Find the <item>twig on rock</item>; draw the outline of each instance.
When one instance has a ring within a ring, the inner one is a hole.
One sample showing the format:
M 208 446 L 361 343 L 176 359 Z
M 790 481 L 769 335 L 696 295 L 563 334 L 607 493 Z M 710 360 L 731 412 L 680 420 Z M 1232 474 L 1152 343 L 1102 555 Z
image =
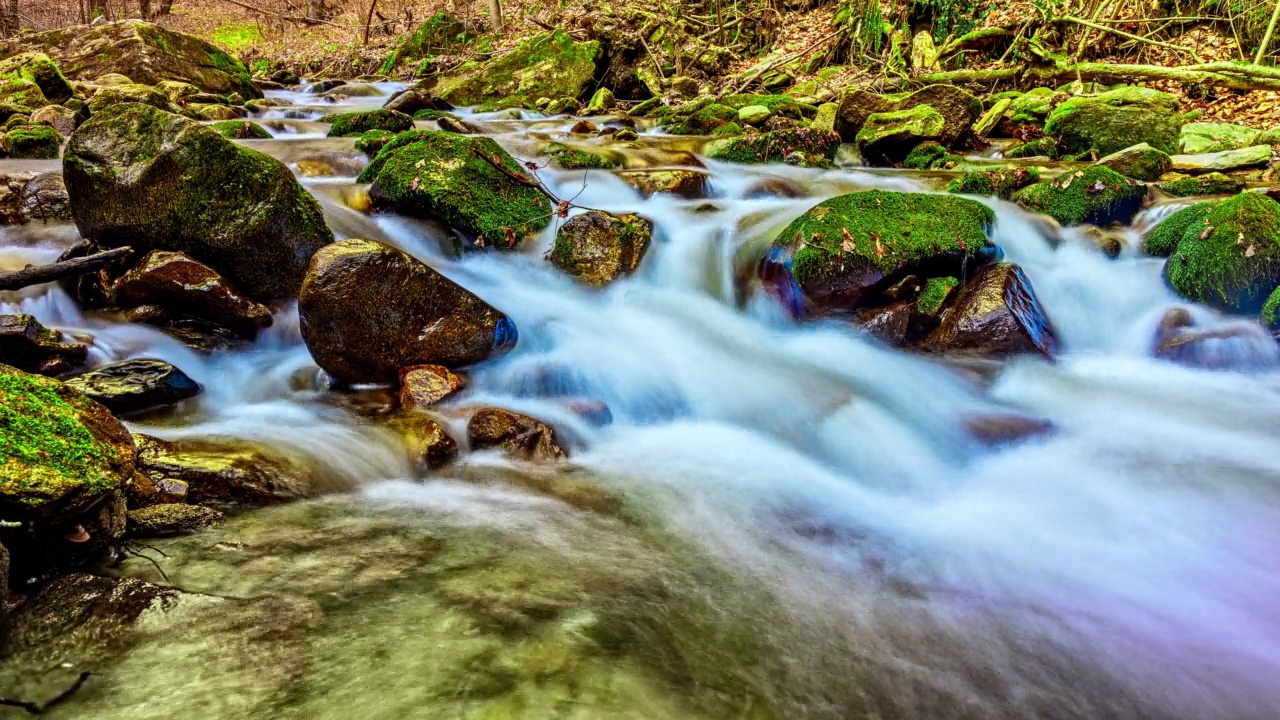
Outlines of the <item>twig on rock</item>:
M 75 258 L 46 265 L 28 267 L 19 271 L 7 273 L 0 273 L 0 291 L 18 290 L 29 286 L 86 274 L 103 268 L 131 255 L 133 251 L 130 247 L 120 247 L 79 258 Z

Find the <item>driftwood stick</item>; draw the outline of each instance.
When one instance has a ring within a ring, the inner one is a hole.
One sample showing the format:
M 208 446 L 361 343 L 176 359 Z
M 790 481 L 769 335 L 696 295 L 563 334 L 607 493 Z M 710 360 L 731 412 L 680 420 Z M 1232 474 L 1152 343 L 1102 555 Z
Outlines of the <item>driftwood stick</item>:
M 132 254 L 132 249 L 128 247 L 121 247 L 79 258 L 75 258 L 46 265 L 29 267 L 15 272 L 0 273 L 0 291 L 18 290 L 29 286 L 86 274 L 104 268 Z

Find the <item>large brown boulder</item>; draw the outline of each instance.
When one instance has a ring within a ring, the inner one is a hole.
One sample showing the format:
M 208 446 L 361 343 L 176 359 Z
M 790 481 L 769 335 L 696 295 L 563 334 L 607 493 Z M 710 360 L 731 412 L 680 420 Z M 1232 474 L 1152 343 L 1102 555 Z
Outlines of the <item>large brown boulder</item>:
M 44 327 L 33 316 L 25 314 L 0 315 L 0 362 L 23 371 L 52 376 L 57 375 L 84 364 L 87 359 L 88 349 L 86 345 L 69 340 L 59 331 Z
M 476 363 L 512 347 L 517 337 L 515 326 L 504 314 L 422 262 L 390 246 L 373 241 L 352 239 L 335 242 L 314 255 L 298 301 L 303 338 L 317 363 L 334 378 L 347 383 L 395 383 L 402 368 L 432 364 L 453 368 Z
M 951 146 L 969 129 L 977 118 L 980 107 L 972 94 L 951 85 L 930 85 L 909 94 L 891 95 L 879 95 L 860 88 L 847 90 L 840 101 L 835 128 L 844 142 L 854 142 L 870 116 L 877 113 L 890 113 L 914 108 L 921 105 L 927 105 L 939 113 L 946 121 L 938 139 L 943 145 Z
M 1024 353 L 1038 353 L 1051 357 L 1057 349 L 1057 341 L 1051 324 L 1041 308 L 1025 275 L 1016 264 L 999 263 L 984 267 L 964 286 L 954 305 L 944 317 L 941 324 L 923 343 L 923 350 L 1000 357 Z
M 160 306 L 171 317 L 203 320 L 246 337 L 253 337 L 259 329 L 270 326 L 273 321 L 270 309 L 246 297 L 212 269 L 182 254 L 157 250 L 149 253 L 132 269 L 114 284 L 115 303 L 125 309 L 148 305 Z

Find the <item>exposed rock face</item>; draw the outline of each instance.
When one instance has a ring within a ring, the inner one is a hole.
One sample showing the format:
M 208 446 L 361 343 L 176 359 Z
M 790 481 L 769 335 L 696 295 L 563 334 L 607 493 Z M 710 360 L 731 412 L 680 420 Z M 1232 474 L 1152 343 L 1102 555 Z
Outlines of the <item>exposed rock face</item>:
M 919 105 L 909 109 L 892 112 L 870 114 L 855 139 L 865 162 L 877 165 L 895 165 L 903 161 L 916 146 L 924 142 L 940 140 L 946 122 L 940 113 L 926 105 Z
M 951 146 L 971 127 L 976 117 L 977 104 L 972 94 L 950 85 L 930 85 L 902 97 L 889 97 L 875 94 L 860 88 L 846 91 L 840 102 L 835 128 L 845 142 L 854 142 L 871 114 L 893 112 L 910 109 L 922 105 L 928 106 L 941 115 L 945 120 L 944 127 L 938 139 L 944 146 Z
M 618 216 L 595 210 L 571 218 L 561 226 L 548 259 L 557 267 L 589 284 L 600 286 L 607 284 L 621 275 L 630 274 L 638 267 L 652 239 L 653 222 L 634 214 Z
M 168 442 L 144 435 L 135 435 L 138 469 L 159 480 L 179 480 L 188 487 L 187 500 L 192 503 L 218 507 L 259 506 L 291 501 L 320 494 L 329 488 L 321 479 L 313 478 L 308 469 L 284 456 L 248 442 L 235 441 L 191 440 Z
M 402 407 L 427 407 L 435 404 L 464 388 L 466 384 L 465 379 L 440 365 L 422 365 L 402 369 L 400 373 L 400 402 Z
M 1226 123 L 1208 123 L 1195 122 L 1185 124 L 1181 127 L 1177 153 L 1189 155 L 1213 153 L 1246 147 L 1256 144 L 1261 134 L 1259 130 L 1245 126 Z
M 32 172 L 11 172 L 0 176 L 0 224 L 20 224 L 25 221 L 22 210 L 21 195 L 27 183 L 37 175 Z
M 154 305 L 163 308 L 170 317 L 195 319 L 205 321 L 244 337 L 253 337 L 260 329 L 270 326 L 273 321 L 270 309 L 246 297 L 210 268 L 182 254 L 157 250 L 147 254 L 130 270 L 114 283 L 112 290 L 117 305 L 124 308 Z
M 223 514 L 214 509 L 201 506 L 172 503 L 165 503 L 130 511 L 127 517 L 127 534 L 132 537 L 162 537 L 189 533 L 215 526 L 223 520 Z
M 124 21 L 92 26 L 78 26 L 37 33 L 24 33 L 0 45 L 0 57 L 25 52 L 48 53 L 68 79 L 88 82 L 112 73 L 124 74 L 134 82 L 151 85 L 167 80 L 188 82 L 207 92 L 221 94 L 238 93 L 245 98 L 259 98 L 263 95 L 253 82 L 246 66 L 233 56 L 202 40 L 141 21 Z
M 1096 164 L 1106 167 L 1121 175 L 1142 181 L 1153 181 L 1172 169 L 1173 163 L 1169 155 L 1145 143 L 1141 143 L 1099 159 Z
M 18 314 L 14 315 L 0 315 L 0 363 L 25 371 L 46 375 L 59 375 L 84 364 L 89 350 L 86 345 L 66 339 L 61 332 L 46 328 L 30 315 Z
M 932 352 L 959 353 L 999 357 L 1024 353 L 1038 353 L 1051 357 L 1058 347 L 1052 326 L 1036 299 L 1029 282 L 1019 267 L 1009 263 L 998 263 L 983 268 L 964 286 L 951 309 L 944 317 L 940 326 L 923 342 L 923 349 Z
M 19 197 L 22 219 L 26 222 L 61 221 L 69 221 L 73 220 L 68 193 L 60 171 L 53 171 L 35 176 L 24 185 Z
M 362 240 L 344 240 L 325 248 L 313 258 L 298 302 L 303 337 L 317 363 L 336 379 L 350 383 L 388 383 L 396 381 L 402 368 L 432 364 L 453 368 L 476 363 L 512 347 L 517 339 L 515 327 L 505 315 L 425 264 L 400 251 L 377 242 Z
M 266 301 L 296 296 L 311 255 L 333 239 L 317 201 L 300 186 L 288 168 L 275 159 L 225 139 L 217 131 L 194 121 L 140 104 L 122 104 L 95 115 L 72 135 L 64 160 L 64 176 L 76 222 L 83 236 L 105 247 L 130 246 L 141 253 L 156 250 L 180 252 L 211 267 L 255 300 Z
M 160 360 L 134 359 L 94 369 L 66 380 L 66 384 L 106 407 L 117 416 L 136 414 L 168 407 L 200 394 L 201 386 L 176 367 Z
M 399 433 L 409 453 L 409 458 L 415 467 L 427 470 L 433 470 L 448 464 L 457 458 L 459 451 L 457 441 L 452 438 L 441 424 L 424 412 L 410 411 L 397 414 L 388 420 L 387 424 Z
M 1242 193 L 1217 203 L 1205 213 L 1203 222 L 1188 222 L 1165 266 L 1166 278 L 1175 291 L 1184 297 L 1232 312 L 1256 315 L 1280 282 L 1280 204 L 1260 193 Z
M 1123 176 L 1106 167 L 1096 165 L 1027 187 L 1013 197 L 1024 208 L 1048 215 L 1064 225 L 1128 223 L 1141 208 L 1147 195 L 1146 186 L 1142 183 Z
M 441 98 L 455 106 L 483 105 L 492 108 L 515 107 L 533 107 L 538 98 L 581 97 L 587 92 L 596 74 L 596 64 L 603 54 L 600 41 L 576 42 L 564 31 L 558 30 L 552 33 L 534 36 L 505 55 L 484 65 L 472 75 L 447 87 L 442 83 Z
M 550 426 L 533 418 L 497 408 L 482 409 L 473 415 L 467 426 L 468 437 L 474 449 L 499 448 L 512 457 L 519 459 L 549 461 L 562 459 L 568 455 Z
M 1168 155 L 1177 152 L 1181 123 L 1178 100 L 1172 95 L 1147 88 L 1127 87 L 1106 92 L 1096 96 L 1075 98 L 1061 104 L 1048 116 L 1044 130 L 1046 135 L 1056 137 L 1069 153 L 1084 153 L 1092 149 L 1105 156 L 1144 142 Z

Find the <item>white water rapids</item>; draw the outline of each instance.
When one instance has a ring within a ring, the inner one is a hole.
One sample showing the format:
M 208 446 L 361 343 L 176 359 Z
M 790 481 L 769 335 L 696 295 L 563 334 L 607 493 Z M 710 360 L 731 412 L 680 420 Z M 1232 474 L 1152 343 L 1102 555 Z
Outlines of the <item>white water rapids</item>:
M 1280 709 L 1280 352 L 1261 327 L 1221 343 L 1240 369 L 1212 372 L 1152 358 L 1152 339 L 1163 311 L 1180 303 L 1160 279 L 1161 262 L 1140 255 L 1137 238 L 1169 208 L 1153 208 L 1129 230 L 1123 255 L 1109 260 L 1078 230 L 1047 238 L 1042 226 L 1012 204 L 996 201 L 995 243 L 1025 270 L 1064 348 L 1055 362 L 1029 356 L 1006 364 L 989 382 L 926 358 L 888 349 L 846 324 L 792 322 L 769 297 L 743 281 L 761 244 L 802 211 L 827 197 L 857 188 L 924 189 L 912 174 L 712 164 L 710 200 L 646 199 L 606 172 L 540 172 L 552 191 L 583 206 L 640 213 L 656 223 L 655 240 L 638 273 L 601 290 L 584 288 L 543 260 L 555 228 L 518 253 L 451 255 L 438 228 L 396 216 L 366 217 L 336 201 L 353 178 L 308 180 L 339 235 L 385 240 L 420 258 L 512 317 L 521 335 L 514 352 L 475 369 L 463 404 L 502 406 L 553 422 L 573 439 L 571 462 L 609 479 L 618 491 L 654 509 L 668 528 L 787 599 L 797 617 L 820 616 L 848 631 L 824 639 L 866 659 L 894 690 L 894 716 L 915 717 L 1080 717 L 1275 718 Z M 406 485 L 410 470 L 388 435 L 290 385 L 292 373 L 311 364 L 290 309 L 250 349 L 203 357 L 155 329 L 83 317 L 62 290 L 47 286 L 0 303 L 0 312 L 29 312 L 48 325 L 94 338 L 95 360 L 159 357 L 183 369 L 205 387 L 194 415 L 178 426 L 145 428 L 163 437 L 225 435 L 263 439 L 311 457 L 385 502 L 447 503 L 450 486 L 432 478 Z M 1055 432 L 999 450 L 979 445 L 962 428 L 968 416 L 1013 412 L 1048 420 Z M 0 265 L 51 261 L 77 234 L 67 225 L 0 230 Z M 318 140 L 322 130 L 305 122 L 279 121 L 276 140 L 245 143 L 288 160 L 301 147 L 350 148 L 350 141 Z M 563 134 L 571 121 L 495 121 L 485 126 L 520 159 L 536 159 L 529 133 Z M 785 177 L 812 193 L 803 199 L 745 198 L 762 176 Z M 613 422 L 595 427 L 567 409 L 566 398 L 606 402 Z M 1253 323 L 1194 309 L 1202 328 Z

